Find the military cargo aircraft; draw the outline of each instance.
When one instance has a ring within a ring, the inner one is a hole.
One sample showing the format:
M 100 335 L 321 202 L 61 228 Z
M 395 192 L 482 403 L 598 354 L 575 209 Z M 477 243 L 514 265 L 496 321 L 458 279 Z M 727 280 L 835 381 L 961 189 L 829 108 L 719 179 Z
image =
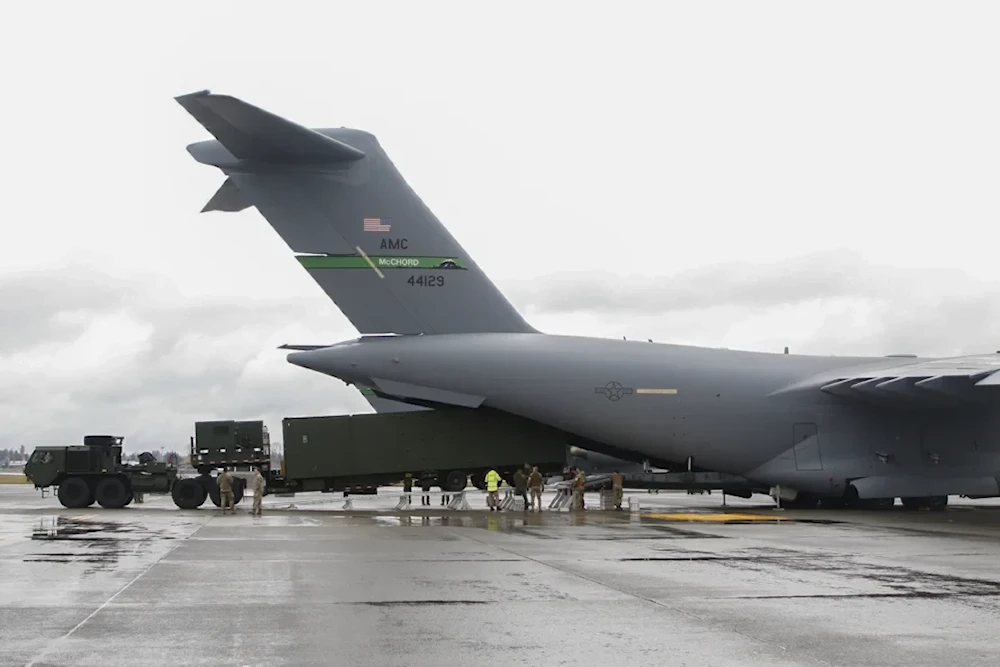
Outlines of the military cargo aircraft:
M 623 459 L 647 460 L 657 466 L 737 474 L 765 490 L 780 488 L 785 506 L 889 506 L 899 497 L 907 508 L 944 507 L 949 495 L 1000 496 L 1000 352 L 952 358 L 816 356 L 754 352 L 644 342 L 546 334 L 528 324 L 404 180 L 374 135 L 357 129 L 309 129 L 230 96 L 201 91 L 175 98 L 215 138 L 186 147 L 197 162 L 219 168 L 228 177 L 202 211 L 238 211 L 254 206 L 294 252 L 299 263 L 362 334 L 359 338 L 330 345 L 291 345 L 287 361 L 371 391 L 388 410 L 394 403 L 426 408 L 445 406 L 490 407 L 562 429 L 571 445 Z

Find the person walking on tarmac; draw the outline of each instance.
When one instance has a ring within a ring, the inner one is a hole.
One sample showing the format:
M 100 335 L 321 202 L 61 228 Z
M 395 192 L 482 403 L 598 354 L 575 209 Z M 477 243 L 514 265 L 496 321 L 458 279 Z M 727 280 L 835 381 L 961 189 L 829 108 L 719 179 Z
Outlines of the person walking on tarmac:
M 612 475 L 612 486 L 613 494 L 616 510 L 622 511 L 621 507 L 623 496 L 623 475 L 617 470 L 615 470 Z
M 490 469 L 486 475 L 485 480 L 488 494 L 487 503 L 491 511 L 500 511 L 498 489 L 502 478 L 494 469 Z
M 407 505 L 410 505 L 412 502 L 412 494 L 413 482 L 412 473 L 407 472 L 404 477 L 403 486 L 404 494 L 406 498 Z
M 227 510 L 235 513 L 235 509 L 233 489 L 233 479 L 228 470 L 225 466 L 219 475 L 217 480 L 220 496 L 220 505 L 223 515 Z
M 262 515 L 262 499 L 265 486 L 265 480 L 261 473 L 259 468 L 255 468 L 252 481 L 253 495 L 253 505 L 251 514 L 258 517 Z
M 584 504 L 585 480 L 585 475 L 582 469 L 578 469 L 575 478 L 573 488 L 573 499 L 574 509 L 578 511 L 582 511 L 585 509 Z
M 528 484 L 531 495 L 531 509 L 535 510 L 537 500 L 537 511 L 541 512 L 541 498 L 543 483 L 543 478 L 536 465 L 528 477 Z
M 524 511 L 527 511 L 529 506 L 527 492 L 527 476 L 522 468 L 518 468 L 514 474 L 513 478 L 516 495 L 520 496 L 523 500 L 524 504 Z
M 422 491 L 422 505 L 426 506 L 430 506 L 431 503 L 430 498 L 431 481 L 429 477 L 425 475 L 421 478 L 420 483 Z

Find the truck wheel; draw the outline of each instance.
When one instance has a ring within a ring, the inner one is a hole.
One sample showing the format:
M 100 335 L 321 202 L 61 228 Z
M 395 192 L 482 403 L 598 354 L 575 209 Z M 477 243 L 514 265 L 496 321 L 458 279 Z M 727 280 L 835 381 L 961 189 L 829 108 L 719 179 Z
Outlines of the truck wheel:
M 202 505 L 206 499 L 206 492 L 196 478 L 185 478 L 179 480 L 175 483 L 171 492 L 172 498 L 176 506 L 182 509 L 196 509 Z
M 208 497 L 216 507 L 221 507 L 221 497 L 217 481 L 216 479 L 209 475 L 201 475 L 198 479 L 202 486 L 205 490 Z
M 485 474 L 481 473 L 476 473 L 471 476 L 471 482 L 474 487 L 480 490 L 486 490 Z
M 239 504 L 242 499 L 244 495 L 244 480 L 241 478 L 234 478 L 233 480 L 234 506 Z M 221 503 L 221 495 L 220 497 L 220 505 Z
M 118 509 L 122 508 L 127 504 L 128 490 L 122 479 L 118 477 L 109 477 L 100 480 L 97 485 L 94 494 L 97 501 L 103 508 L 110 509 Z
M 443 491 L 455 493 L 464 490 L 468 483 L 467 475 L 464 471 L 458 470 L 452 470 L 439 475 L 439 485 Z
M 87 483 L 84 479 L 77 477 L 70 477 L 59 484 L 57 496 L 60 502 L 64 507 L 72 509 L 80 509 L 89 506 L 93 501 L 89 487 Z

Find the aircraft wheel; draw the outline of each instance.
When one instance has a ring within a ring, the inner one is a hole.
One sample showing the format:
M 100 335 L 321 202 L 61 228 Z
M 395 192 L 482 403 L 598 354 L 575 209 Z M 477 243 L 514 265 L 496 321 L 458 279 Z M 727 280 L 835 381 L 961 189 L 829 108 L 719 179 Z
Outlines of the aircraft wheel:
M 57 495 L 60 502 L 64 507 L 72 509 L 80 509 L 88 506 L 94 501 L 88 484 L 84 479 L 77 477 L 70 477 L 59 484 Z
M 868 499 L 863 502 L 863 506 L 867 509 L 880 510 L 891 509 L 895 503 L 895 497 L 890 498 L 884 498 Z
M 863 504 L 860 498 L 857 488 L 852 484 L 850 484 L 845 491 L 844 496 L 844 502 L 846 506 L 851 509 L 856 509 L 861 508 Z
M 782 507 L 789 509 L 804 509 L 808 510 L 812 509 L 816 509 L 819 503 L 819 499 L 811 494 L 805 493 L 799 493 L 794 501 L 782 501 Z
M 95 490 L 95 497 L 98 503 L 105 509 L 119 509 L 124 507 L 130 494 L 124 481 L 118 477 L 107 477 L 99 481 Z
M 460 470 L 453 470 L 444 474 L 440 484 L 443 491 L 455 493 L 461 491 L 466 488 L 468 481 L 466 473 Z
M 926 499 L 930 510 L 944 510 L 948 503 L 948 496 L 933 496 Z
M 172 498 L 176 506 L 182 509 L 196 509 L 202 505 L 206 499 L 206 491 L 196 478 L 185 478 L 177 481 L 173 486 L 171 493 Z
M 933 510 L 942 510 L 947 506 L 948 500 L 948 496 L 933 496 L 929 497 L 909 497 L 901 499 L 903 506 L 909 510 L 920 510 L 924 509 Z

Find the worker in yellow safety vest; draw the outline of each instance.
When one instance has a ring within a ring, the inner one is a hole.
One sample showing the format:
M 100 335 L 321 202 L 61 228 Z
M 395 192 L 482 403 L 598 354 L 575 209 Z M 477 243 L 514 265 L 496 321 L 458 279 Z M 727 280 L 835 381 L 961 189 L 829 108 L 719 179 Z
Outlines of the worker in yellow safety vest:
M 485 480 L 488 494 L 487 503 L 491 511 L 500 511 L 498 491 L 499 485 L 502 480 L 501 476 L 493 468 L 485 475 Z

